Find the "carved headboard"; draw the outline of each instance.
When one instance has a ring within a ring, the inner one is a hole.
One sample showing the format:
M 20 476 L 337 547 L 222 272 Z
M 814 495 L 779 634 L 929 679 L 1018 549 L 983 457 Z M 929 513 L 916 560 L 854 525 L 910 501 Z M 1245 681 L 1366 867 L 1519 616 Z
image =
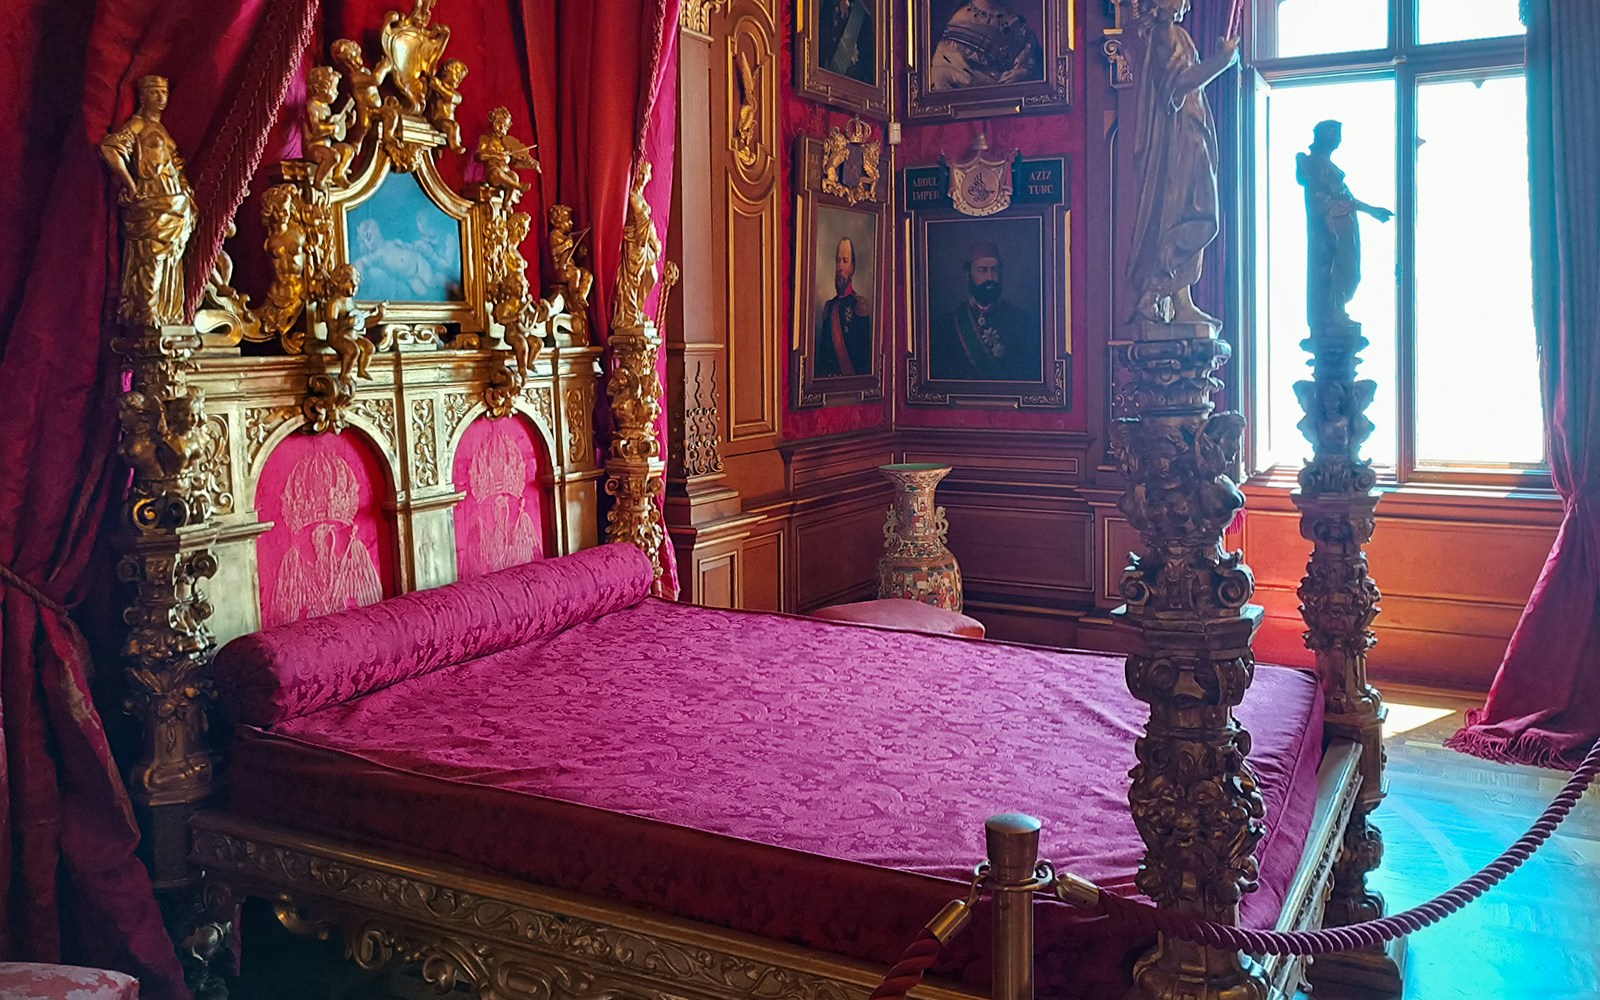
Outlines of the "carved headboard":
M 218 754 L 205 733 L 209 658 L 218 643 L 255 629 L 599 543 L 601 488 L 612 498 L 606 540 L 635 542 L 661 567 L 663 453 L 658 438 L 660 333 L 643 308 L 657 280 L 661 243 L 641 193 L 649 165 L 639 165 L 629 206 L 608 349 L 611 438 L 602 469 L 594 440 L 603 349 L 593 343 L 588 310 L 593 275 L 581 265 L 587 230 L 564 205 L 551 206 L 548 229 L 555 280 L 542 296 L 531 288 L 523 248 L 533 220 L 518 208 L 537 160 L 503 107 L 491 111 L 485 135 L 463 138 L 455 118 L 466 68 L 446 55 L 450 29 L 432 17 L 432 0 L 417 0 L 411 13 L 389 12 L 381 29 L 381 54 L 344 39 L 330 45 L 331 65 L 311 69 L 302 125 L 304 157 L 273 165 L 259 204 L 271 283 L 259 302 L 234 287 L 232 260 L 219 256 L 192 322 L 184 310 L 185 249 L 196 222 L 193 195 L 161 115 L 169 96 L 164 78 L 142 78 L 136 113 L 103 140 L 100 150 L 122 191 L 123 269 L 115 346 L 130 371 L 130 387 L 119 399 L 120 453 L 135 473 L 118 537 L 121 579 L 135 588 L 127 607 L 128 709 L 141 720 L 141 749 L 127 776 L 156 884 L 175 887 L 188 883 L 186 815 L 213 792 Z M 482 180 L 451 188 L 437 167 L 445 156 L 471 157 Z

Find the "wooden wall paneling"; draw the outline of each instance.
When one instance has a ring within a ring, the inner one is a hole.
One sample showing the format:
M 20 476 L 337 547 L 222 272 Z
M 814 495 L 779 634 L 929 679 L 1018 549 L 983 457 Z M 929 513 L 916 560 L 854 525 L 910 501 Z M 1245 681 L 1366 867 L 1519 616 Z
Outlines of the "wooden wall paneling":
M 786 540 L 787 519 L 780 519 L 775 523 L 769 523 L 751 533 L 742 547 L 744 564 L 738 606 L 747 609 L 769 611 L 783 611 L 789 608 L 792 589 L 786 585 L 786 568 L 789 564 L 787 557 L 789 546 Z
M 779 100 L 780 75 L 775 0 L 734 0 L 727 8 L 720 95 L 713 94 L 715 132 L 728 140 L 716 144 L 725 180 L 716 223 L 725 293 L 716 300 L 724 304 L 729 387 L 727 449 L 731 454 L 772 447 L 781 423 L 781 382 L 786 336 L 780 309 L 781 212 Z M 741 113 L 747 122 L 740 131 Z

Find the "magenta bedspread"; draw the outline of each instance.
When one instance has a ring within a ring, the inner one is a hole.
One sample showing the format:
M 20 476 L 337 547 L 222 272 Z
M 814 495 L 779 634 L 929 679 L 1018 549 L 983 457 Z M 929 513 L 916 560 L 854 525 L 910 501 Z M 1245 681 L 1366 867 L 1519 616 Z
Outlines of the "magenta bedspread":
M 1021 809 L 1044 818 L 1043 853 L 1061 866 L 1127 894 L 1142 850 L 1125 803 L 1133 741 L 1145 714 L 1123 687 L 1121 658 L 915 634 L 775 615 L 714 610 L 651 600 L 577 626 L 260 730 L 241 728 L 233 763 L 232 810 L 268 821 L 384 844 L 875 962 L 889 963 L 983 856 L 982 821 L 992 813 Z M 1321 745 L 1321 696 L 1314 676 L 1262 666 L 1240 716 L 1255 738 L 1251 756 L 1267 800 L 1269 833 L 1260 847 L 1263 889 L 1246 900 L 1245 922 L 1262 927 L 1276 918 L 1310 824 Z M 1059 903 L 1040 901 L 1041 985 L 1053 995 L 1111 996 L 1125 980 L 1129 953 L 1143 941 L 1119 939 Z M 986 979 L 987 934 L 979 931 L 948 951 L 944 972 L 975 980 Z

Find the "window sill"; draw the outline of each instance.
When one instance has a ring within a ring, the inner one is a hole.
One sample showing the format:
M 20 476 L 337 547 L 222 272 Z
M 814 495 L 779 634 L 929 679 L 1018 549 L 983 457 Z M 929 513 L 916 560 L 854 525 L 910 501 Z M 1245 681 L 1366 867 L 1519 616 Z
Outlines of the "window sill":
M 1460 521 L 1484 524 L 1559 525 L 1563 514 L 1563 502 L 1554 490 L 1507 485 L 1503 486 L 1425 483 L 1380 484 L 1379 518 Z M 1298 485 L 1294 472 L 1284 468 L 1277 468 L 1248 479 L 1242 488 L 1247 500 L 1247 510 L 1278 512 L 1295 510 L 1291 495 Z

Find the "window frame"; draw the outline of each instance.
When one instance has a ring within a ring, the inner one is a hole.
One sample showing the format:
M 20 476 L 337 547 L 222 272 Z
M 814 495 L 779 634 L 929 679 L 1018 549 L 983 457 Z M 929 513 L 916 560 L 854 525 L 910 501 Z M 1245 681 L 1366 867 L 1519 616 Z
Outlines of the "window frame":
M 1275 50 L 1279 0 L 1252 0 L 1247 6 L 1244 57 L 1238 77 L 1239 162 L 1233 199 L 1237 207 L 1242 250 L 1249 265 L 1239 268 L 1240 327 L 1236 373 L 1242 408 L 1255 432 L 1248 436 L 1246 455 L 1254 480 L 1267 485 L 1291 485 L 1300 466 L 1299 458 L 1263 465 L 1261 370 L 1262 338 L 1269 335 L 1264 283 L 1265 213 L 1261 198 L 1266 132 L 1261 116 L 1267 91 L 1279 81 L 1390 79 L 1396 89 L 1396 214 L 1397 230 L 1396 373 L 1397 465 L 1378 468 L 1381 487 L 1457 488 L 1471 493 L 1542 492 L 1552 490 L 1547 439 L 1543 463 L 1535 466 L 1482 463 L 1468 465 L 1418 464 L 1415 421 L 1417 393 L 1415 252 L 1417 103 L 1419 87 L 1427 82 L 1466 78 L 1489 78 L 1526 73 L 1525 35 L 1422 44 L 1416 42 L 1420 0 L 1389 0 L 1388 43 L 1381 49 L 1284 57 L 1261 55 Z

